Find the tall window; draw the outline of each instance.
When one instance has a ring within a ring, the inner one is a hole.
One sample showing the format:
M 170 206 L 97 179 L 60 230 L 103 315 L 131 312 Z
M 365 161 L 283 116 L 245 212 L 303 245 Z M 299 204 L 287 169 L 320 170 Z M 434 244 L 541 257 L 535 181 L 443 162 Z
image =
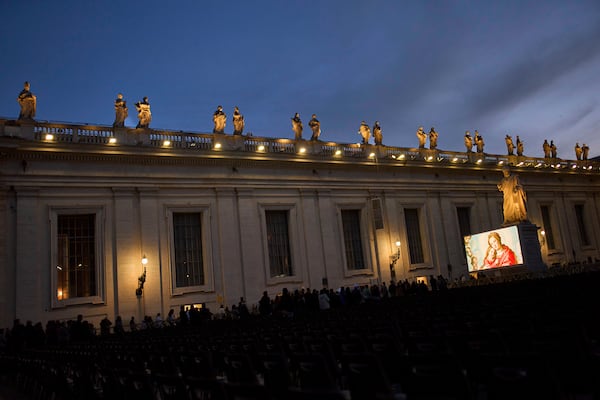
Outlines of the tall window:
M 57 220 L 57 296 L 58 300 L 65 300 L 80 297 L 97 296 L 96 267 L 96 233 L 95 214 L 77 214 L 75 215 L 58 215 Z
M 405 221 L 406 226 L 410 260 L 411 264 L 419 264 L 424 263 L 424 255 L 422 241 L 421 229 L 419 221 L 419 210 L 411 208 L 412 209 L 404 209 Z
M 541 208 L 542 219 L 545 236 L 546 244 L 548 249 L 555 249 L 555 241 L 552 227 L 550 210 L 550 206 L 544 205 Z
M 365 265 L 362 242 L 360 224 L 360 210 L 341 210 L 344 240 L 346 260 L 348 269 L 351 270 L 365 269 Z
M 590 242 L 585 223 L 584 208 L 584 204 L 576 204 L 575 209 L 576 219 L 580 235 L 581 243 L 584 246 L 589 246 Z
M 471 230 L 470 215 L 471 207 L 457 207 L 457 212 L 459 227 L 460 234 L 462 238 L 471 234 Z
M 204 285 L 205 281 L 203 261 L 202 242 L 202 214 L 198 212 L 184 213 L 177 213 L 173 212 L 173 219 L 174 249 L 175 275 L 176 287 L 183 287 Z
M 289 241 L 288 210 L 266 210 L 265 213 L 267 236 L 267 244 L 268 248 L 270 273 L 271 277 L 291 276 L 293 274 L 292 267 L 290 245 Z

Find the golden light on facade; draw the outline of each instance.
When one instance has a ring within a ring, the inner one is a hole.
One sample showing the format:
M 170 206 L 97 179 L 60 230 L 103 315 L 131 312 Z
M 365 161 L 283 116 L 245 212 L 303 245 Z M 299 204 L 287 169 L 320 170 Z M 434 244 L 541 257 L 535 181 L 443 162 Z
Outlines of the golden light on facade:
M 304 154 L 306 152 L 306 148 L 305 147 L 301 147 L 299 150 L 299 151 L 300 154 Z
M 117 143 L 117 139 L 115 137 L 111 137 L 110 139 L 109 137 L 109 144 L 115 144 Z
M 45 136 L 45 140 L 47 141 L 51 141 L 54 140 L 54 136 L 51 134 L 46 134 Z
M 171 141 L 169 140 L 164 140 L 163 142 L 163 146 L 165 147 L 169 147 L 171 145 Z
M 478 159 L 477 162 L 477 164 L 481 164 L 483 161 L 483 159 Z
M 338 150 L 335 151 L 335 155 L 338 156 L 340 156 L 342 153 L 342 151 L 338 149 Z
M 373 152 L 372 151 L 369 155 L 369 158 L 374 158 L 375 157 L 375 153 Z
M 221 149 L 222 146 L 221 143 L 217 142 L 216 144 L 215 142 L 214 149 L 219 150 L 217 149 Z
M 259 145 L 258 147 L 258 151 L 262 151 L 261 152 L 265 150 L 265 146 L 263 145 Z

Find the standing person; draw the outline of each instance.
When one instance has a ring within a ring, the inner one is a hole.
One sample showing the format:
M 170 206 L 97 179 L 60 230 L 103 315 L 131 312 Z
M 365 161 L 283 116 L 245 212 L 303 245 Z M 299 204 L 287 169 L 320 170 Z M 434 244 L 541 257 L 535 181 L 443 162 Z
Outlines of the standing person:
M 108 317 L 103 318 L 100 323 L 101 332 L 101 336 L 106 336 L 110 334 L 110 328 L 112 324 L 112 323 L 108 318 Z
M 132 316 L 129 322 L 129 327 L 131 332 L 137 331 L 137 324 L 136 324 L 134 316 Z
M 115 321 L 114 332 L 114 333 L 119 335 L 123 335 L 125 331 L 124 330 L 123 322 L 121 316 L 117 316 Z
M 264 317 L 270 316 L 272 312 L 272 307 L 271 300 L 269 296 L 267 291 L 264 291 L 262 296 L 260 300 L 259 301 L 259 314 Z
M 329 310 L 330 308 L 330 299 L 326 289 L 324 287 L 320 292 L 318 296 L 319 309 L 322 311 Z

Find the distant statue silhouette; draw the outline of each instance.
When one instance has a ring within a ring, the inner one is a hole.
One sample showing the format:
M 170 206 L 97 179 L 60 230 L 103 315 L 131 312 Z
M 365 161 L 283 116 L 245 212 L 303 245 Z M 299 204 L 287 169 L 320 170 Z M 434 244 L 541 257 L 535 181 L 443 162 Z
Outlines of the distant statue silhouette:
M 30 88 L 30 83 L 26 81 L 24 84 L 24 88 L 18 96 L 17 100 L 21 108 L 18 120 L 33 120 L 35 116 L 36 112 L 36 106 L 37 100 L 36 96 L 31 93 Z
M 128 109 L 126 105 L 126 101 L 123 98 L 123 94 L 119 93 L 114 103 L 115 113 L 115 120 L 112 127 L 124 127 L 125 121 L 128 115 Z
M 136 108 L 138 112 L 138 117 L 139 121 L 137 127 L 138 128 L 148 128 L 150 124 L 151 120 L 151 116 L 150 105 L 148 99 L 148 97 L 144 97 L 142 101 L 135 104 Z
M 242 135 L 244 128 L 245 123 L 244 120 L 244 116 L 240 114 L 239 110 L 238 106 L 234 107 L 233 119 L 232 121 L 234 126 L 234 130 L 233 134 L 236 135 Z
M 292 128 L 295 134 L 295 140 L 301 140 L 302 138 L 303 125 L 298 113 L 295 113 L 295 114 L 293 118 L 291 118 L 292 124 Z
M 226 124 L 226 115 L 223 110 L 223 106 L 219 105 L 213 115 L 213 120 L 214 124 L 213 133 L 220 133 L 220 134 L 224 133 L 224 131 Z

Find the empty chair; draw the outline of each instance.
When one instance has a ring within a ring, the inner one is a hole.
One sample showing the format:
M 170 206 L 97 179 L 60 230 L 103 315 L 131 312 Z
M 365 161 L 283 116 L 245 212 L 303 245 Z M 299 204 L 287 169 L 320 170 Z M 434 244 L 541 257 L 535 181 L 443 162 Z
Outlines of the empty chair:
M 385 371 L 376 355 L 367 353 L 351 354 L 346 353 L 342 357 L 342 371 L 345 378 L 353 400 L 371 400 L 373 399 L 386 400 L 400 399 L 405 397 L 401 391 L 399 386 L 391 384 Z

